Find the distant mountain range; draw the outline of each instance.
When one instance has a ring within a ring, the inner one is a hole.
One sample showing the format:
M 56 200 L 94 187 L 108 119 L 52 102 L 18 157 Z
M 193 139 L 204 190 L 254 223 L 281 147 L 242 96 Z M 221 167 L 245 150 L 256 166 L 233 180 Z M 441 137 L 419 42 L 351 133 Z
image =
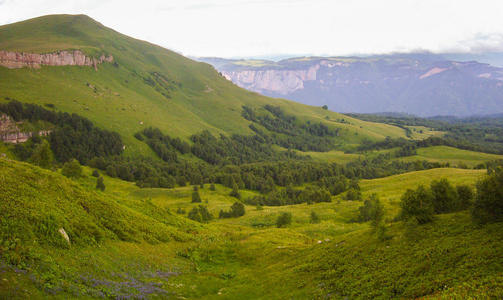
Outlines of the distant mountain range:
M 401 112 L 426 117 L 440 115 L 464 116 L 503 113 L 503 69 L 486 63 L 465 60 L 471 58 L 492 59 L 497 63 L 502 56 L 495 53 L 491 55 L 469 55 L 399 54 L 364 57 L 304 57 L 287 59 L 278 62 L 263 60 L 236 60 L 217 58 L 197 58 L 197 60 L 212 64 L 221 74 L 239 86 L 264 95 L 283 98 L 315 106 L 327 105 L 330 110 L 341 112 L 370 113 L 383 112 Z

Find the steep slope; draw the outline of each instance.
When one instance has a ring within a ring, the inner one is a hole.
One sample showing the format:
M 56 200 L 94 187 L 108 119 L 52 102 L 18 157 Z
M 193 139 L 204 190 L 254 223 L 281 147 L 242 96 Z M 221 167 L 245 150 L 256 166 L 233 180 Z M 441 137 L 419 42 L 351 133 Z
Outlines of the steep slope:
M 269 96 L 280 96 L 302 103 L 318 106 L 327 105 L 331 110 L 342 112 L 374 113 L 379 112 L 405 112 L 421 116 L 489 114 L 503 111 L 503 107 L 500 100 L 503 96 L 503 69 L 476 62 L 458 62 L 450 61 L 436 55 L 397 55 L 379 56 L 363 58 L 355 57 L 313 57 L 288 59 L 276 63 L 269 61 L 221 60 L 213 58 L 202 58 L 198 60 L 214 64 L 224 76 L 238 85 L 250 90 Z
M 224 78 L 210 65 L 194 61 L 158 46 L 122 35 L 83 15 L 51 15 L 0 27 L 0 50 L 11 62 L 4 64 L 12 68 L 0 67 L 0 101 L 11 99 L 39 104 L 54 105 L 57 110 L 78 114 L 88 118 L 98 126 L 121 133 L 126 146 L 126 154 L 148 154 L 145 145 L 133 138 L 133 134 L 149 126 L 159 128 L 167 134 L 184 138 L 207 129 L 214 134 L 253 133 L 248 127 L 250 123 L 241 116 L 243 105 L 258 108 L 268 104 L 281 107 L 288 113 L 294 115 L 300 119 L 326 123 L 329 127 L 336 128 L 326 118 L 334 120 L 347 117 L 316 107 L 311 107 L 280 99 L 271 99 L 239 88 Z M 371 136 L 380 135 L 372 126 L 368 126 Z M 404 136 L 399 130 L 392 136 Z M 33 57 L 38 58 L 37 63 L 29 62 Z M 18 59 L 17 64 L 12 63 L 13 57 Z M 360 138 L 366 136 L 367 132 L 361 132 Z M 40 55 L 49 59 L 40 59 Z M 392 126 L 388 131 L 395 131 Z

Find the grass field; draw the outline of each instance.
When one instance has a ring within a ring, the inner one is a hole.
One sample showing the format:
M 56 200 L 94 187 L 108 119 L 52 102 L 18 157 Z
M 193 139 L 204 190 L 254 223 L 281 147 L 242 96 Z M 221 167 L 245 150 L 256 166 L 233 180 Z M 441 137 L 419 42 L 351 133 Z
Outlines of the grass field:
M 421 148 L 417 149 L 417 155 L 414 156 L 399 158 L 403 161 L 411 161 L 424 160 L 432 162 L 448 163 L 452 166 L 459 166 L 461 163 L 466 165 L 467 167 L 472 168 L 487 161 L 501 159 L 502 155 L 489 154 L 465 150 L 458 149 L 446 146 L 433 146 L 435 147 Z
M 5 239 L 33 241 L 25 247 L 4 249 L 3 255 L 17 264 L 1 263 L 0 268 L 0 294 L 15 298 L 43 298 L 54 294 L 57 299 L 80 296 L 94 296 L 124 297 L 132 295 L 215 299 L 306 298 L 359 298 L 364 297 L 385 298 L 397 292 L 403 299 L 427 296 L 462 299 L 462 295 L 486 295 L 487 300 L 502 294 L 503 284 L 497 274 L 502 271 L 499 252 L 503 227 L 499 225 L 480 227 L 473 226 L 466 212 L 442 216 L 432 224 L 420 227 L 407 223 L 394 223 L 388 226 L 389 241 L 379 241 L 367 223 L 350 223 L 362 201 L 346 201 L 334 196 L 332 203 L 305 204 L 277 207 L 262 207 L 246 206 L 246 216 L 229 219 L 216 219 L 208 224 L 195 223 L 174 212 L 179 208 L 190 209 L 198 204 L 191 203 L 192 187 L 172 189 L 141 189 L 129 183 L 105 176 L 106 192 L 95 191 L 95 178 L 90 175 L 92 169 L 85 167 L 83 178 L 75 182 L 56 173 L 18 162 L 0 159 L 2 232 L 0 247 L 6 247 Z M 432 180 L 446 177 L 454 184 L 471 184 L 484 175 L 484 171 L 447 168 L 415 172 L 379 179 L 362 181 L 361 186 L 364 198 L 376 192 L 385 206 L 388 220 L 397 212 L 397 201 L 405 190 L 418 184 L 428 185 Z M 207 186 L 199 190 L 204 203 L 216 218 L 220 209 L 228 210 L 235 199 L 229 196 L 230 189 L 217 185 L 215 192 L 210 191 Z M 62 226 L 69 233 L 73 243 L 66 247 L 59 236 L 42 233 L 36 220 L 50 220 L 55 219 L 54 229 Z M 279 214 L 286 211 L 292 213 L 294 222 L 286 228 L 276 228 L 275 222 Z M 320 223 L 310 223 L 310 212 L 316 212 Z M 255 192 L 241 191 L 243 197 L 252 196 Z M 424 257 L 429 258 L 430 265 L 425 265 Z

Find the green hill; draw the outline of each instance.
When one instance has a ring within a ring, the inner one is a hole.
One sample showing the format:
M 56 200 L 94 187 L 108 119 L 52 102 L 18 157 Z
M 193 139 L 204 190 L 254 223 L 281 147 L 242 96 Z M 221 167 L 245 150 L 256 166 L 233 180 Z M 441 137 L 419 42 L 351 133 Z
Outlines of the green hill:
M 206 224 L 195 223 L 173 212 L 178 206 L 188 210 L 199 205 L 190 201 L 190 187 L 173 190 L 155 189 L 140 189 L 122 181 L 106 177 L 107 191 L 97 192 L 94 187 L 96 179 L 89 175 L 92 171 L 86 167 L 83 178 L 73 181 L 57 173 L 19 162 L 0 159 L 0 215 L 0 281 L 0 295 L 11 299 L 52 297 L 59 299 L 79 297 L 145 298 L 236 299 L 289 299 L 293 298 L 332 299 L 387 299 L 391 297 L 406 299 L 426 297 L 430 299 L 496 299 L 503 295 L 501 272 L 502 223 L 474 226 L 466 212 L 438 216 L 435 222 L 425 225 L 416 225 L 412 222 L 396 222 L 388 225 L 387 240 L 380 240 L 366 224 L 347 223 L 363 202 L 348 201 L 276 207 L 267 207 L 262 210 L 246 205 L 246 216 L 235 219 L 219 219 Z M 389 213 L 393 214 L 394 199 L 404 191 L 404 182 L 412 185 L 451 174 L 463 183 L 472 183 L 482 172 L 451 169 L 446 173 L 439 170 L 423 171 L 362 183 L 363 192 L 380 194 Z M 201 195 L 212 213 L 230 206 L 229 189 L 218 185 L 216 191 L 201 188 Z M 292 212 L 294 223 L 288 228 L 274 228 L 274 220 L 282 212 Z M 320 216 L 320 223 L 312 224 L 308 216 L 312 210 Z M 69 235 L 69 244 L 58 231 L 62 228 Z
M 355 143 L 366 137 L 370 139 L 381 139 L 388 135 L 392 137 L 405 137 L 403 130 L 392 126 L 372 124 L 354 119 L 317 107 L 306 106 L 285 100 L 265 97 L 239 88 L 224 78 L 210 65 L 193 61 L 167 49 L 122 35 L 83 15 L 51 15 L 0 27 L 0 51 L 35 53 L 51 53 L 63 50 L 82 50 L 88 57 L 113 56 L 114 63 L 103 62 L 97 66 L 97 70 L 89 66 L 43 66 L 39 69 L 26 68 L 18 69 L 0 68 L 0 101 L 9 98 L 24 102 L 54 105 L 57 110 L 78 114 L 90 119 L 98 126 L 120 133 L 125 143 L 133 154 L 147 154 L 146 147 L 133 138 L 133 134 L 149 126 L 161 129 L 165 134 L 186 138 L 207 129 L 214 134 L 253 133 L 248 127 L 250 122 L 241 117 L 242 105 L 259 108 L 267 104 L 282 107 L 286 113 L 297 116 L 301 120 L 321 122 L 332 128 L 343 127 L 341 143 Z M 347 119 L 348 124 L 341 124 L 331 120 Z
M 472 166 L 497 157 L 443 146 L 418 148 L 416 156 L 394 159 L 397 148 L 386 148 L 384 144 L 410 143 L 444 135 L 424 125 L 391 125 L 355 119 L 325 109 L 258 95 L 233 85 L 207 64 L 195 62 L 171 51 L 120 34 L 85 16 L 58 15 L 48 16 L 0 27 L 0 51 L 58 55 L 80 49 L 88 58 L 113 57 L 113 61 L 90 66 L 48 66 L 11 69 L 0 66 L 0 110 L 9 112 L 14 121 L 6 122 L 25 132 L 52 130 L 49 138 L 34 136 L 25 143 L 13 144 L 0 142 L 0 176 L 0 298 L 14 299 L 123 298 L 152 299 L 328 299 L 411 298 L 464 299 L 468 297 L 487 299 L 502 298 L 502 224 L 474 224 L 468 210 L 435 216 L 434 222 L 419 226 L 413 221 L 402 221 L 399 198 L 409 189 L 446 178 L 454 185 L 463 184 L 466 192 L 489 173 L 501 174 L 497 160 L 487 165 L 489 171 L 446 168 L 448 162 L 461 161 Z M 385 235 L 376 235 L 369 223 L 357 219 L 362 206 L 376 193 L 385 211 Z M 86 163 L 82 176 L 72 179 L 63 176 L 71 165 L 64 162 L 79 157 Z M 244 215 L 233 215 L 232 206 L 244 207 Z M 22 124 L 14 122 L 22 111 L 25 120 Z M 104 190 L 98 189 L 98 176 L 104 183 Z

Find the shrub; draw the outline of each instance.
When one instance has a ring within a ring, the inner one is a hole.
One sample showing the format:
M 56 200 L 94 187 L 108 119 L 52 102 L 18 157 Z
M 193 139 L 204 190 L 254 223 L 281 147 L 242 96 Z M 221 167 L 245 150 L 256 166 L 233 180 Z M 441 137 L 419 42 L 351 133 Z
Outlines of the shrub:
M 311 211 L 310 216 L 310 223 L 315 224 L 320 222 L 320 219 L 318 215 L 313 211 Z
M 103 177 L 99 177 L 97 180 L 96 188 L 102 191 L 106 190 L 105 189 L 105 186 Z
M 276 226 L 279 228 L 285 227 L 291 224 L 292 220 L 292 214 L 289 212 L 282 212 L 278 217 L 276 222 Z
M 433 197 L 433 207 L 436 214 L 448 213 L 458 211 L 460 207 L 456 190 L 450 183 L 447 178 L 443 178 L 439 180 L 433 180 L 430 186 Z
M 378 198 L 377 194 L 372 194 L 369 200 L 365 200 L 363 206 L 359 207 L 359 212 L 358 221 L 363 222 L 371 221 L 371 225 L 374 229 L 378 229 L 382 224 L 384 217 L 385 212 L 384 207 Z
M 213 219 L 213 215 L 209 213 L 206 206 L 200 205 L 198 207 L 194 207 L 188 214 L 188 218 L 190 219 L 201 223 L 210 221 Z
M 231 207 L 229 212 L 225 212 L 222 210 L 220 210 L 219 217 L 220 218 L 230 218 L 235 217 L 235 218 L 243 216 L 245 213 L 245 208 L 243 204 L 239 202 L 235 202 Z
M 421 185 L 419 185 L 416 190 L 409 189 L 402 195 L 400 204 L 401 208 L 401 214 L 404 219 L 415 218 L 419 224 L 424 224 L 433 221 L 434 217 L 433 198 L 432 194 L 428 189 Z
M 100 174 L 98 170 L 94 170 L 92 173 L 92 176 L 97 178 L 100 177 Z
M 194 190 L 192 194 L 192 203 L 198 203 L 202 202 L 198 191 Z
M 238 186 L 235 182 L 232 187 L 232 190 L 230 194 L 229 195 L 238 199 L 241 199 L 241 194 L 239 193 Z
M 82 167 L 79 162 L 75 159 L 72 159 L 72 160 L 64 164 L 62 169 L 61 174 L 69 178 L 74 178 L 74 179 L 82 177 L 82 171 L 83 171 Z
M 29 162 L 33 164 L 41 167 L 47 169 L 51 169 L 53 161 L 53 154 L 50 148 L 50 144 L 46 141 L 48 140 L 43 140 L 42 143 L 37 146 L 29 160 Z
M 484 223 L 503 222 L 503 171 L 499 166 L 493 173 L 486 178 L 477 182 L 476 186 L 477 190 L 474 205 L 472 211 L 473 220 L 477 223 Z

